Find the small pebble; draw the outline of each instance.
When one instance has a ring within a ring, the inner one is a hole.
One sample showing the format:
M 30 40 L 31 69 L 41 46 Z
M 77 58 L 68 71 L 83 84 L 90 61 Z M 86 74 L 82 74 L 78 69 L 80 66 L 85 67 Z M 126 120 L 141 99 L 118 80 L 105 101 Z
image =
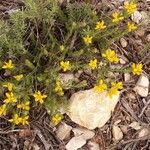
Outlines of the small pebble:
M 120 41 L 120 43 L 123 48 L 127 47 L 128 43 L 124 38 L 121 38 Z
M 149 43 L 150 41 L 150 35 L 149 33 L 146 37 L 146 39 Z
M 118 126 L 114 125 L 112 131 L 114 139 L 114 141 L 118 141 L 122 139 L 123 138 L 123 134 L 121 130 Z

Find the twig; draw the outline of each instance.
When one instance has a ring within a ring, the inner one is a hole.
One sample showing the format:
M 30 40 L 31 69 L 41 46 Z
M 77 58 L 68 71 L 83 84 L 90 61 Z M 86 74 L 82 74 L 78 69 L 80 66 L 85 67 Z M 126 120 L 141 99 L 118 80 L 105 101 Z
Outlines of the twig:
M 49 150 L 51 146 L 45 139 L 40 130 L 36 130 L 36 134 L 38 135 L 42 142 L 45 148 L 45 150 Z
M 131 109 L 128 103 L 124 100 L 121 101 L 123 106 L 130 114 L 134 119 L 141 123 L 140 119 L 135 115 L 133 109 Z
M 141 118 L 141 116 L 142 116 L 144 112 L 147 108 L 150 103 L 150 98 L 146 103 L 138 117 Z
M 17 129 L 15 130 L 4 131 L 0 131 L 0 134 L 7 134 L 15 132 L 20 132 L 21 130 L 22 129 Z
M 127 140 L 119 143 L 115 145 L 111 146 L 106 149 L 111 150 L 117 148 L 115 147 L 120 147 L 122 145 L 129 144 L 127 143 L 135 142 L 142 141 L 150 139 L 150 135 L 146 136 L 144 136 L 139 138 Z

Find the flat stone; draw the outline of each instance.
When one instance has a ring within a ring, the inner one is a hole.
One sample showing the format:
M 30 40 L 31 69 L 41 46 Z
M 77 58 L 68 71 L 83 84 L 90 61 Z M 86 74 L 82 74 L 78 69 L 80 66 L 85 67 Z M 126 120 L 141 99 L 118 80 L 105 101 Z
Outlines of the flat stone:
M 78 137 L 74 137 L 68 142 L 66 146 L 66 150 L 77 150 L 82 147 L 82 146 L 86 144 L 86 140 L 82 137 L 80 136 Z
M 74 122 L 86 128 L 91 129 L 95 129 L 96 127 L 100 127 L 104 126 L 106 122 L 110 119 L 112 112 L 113 112 L 116 105 L 119 100 L 119 91 L 117 95 L 115 95 L 111 98 L 109 98 L 106 94 L 107 92 L 105 91 L 101 93 L 97 93 L 92 89 L 89 90 L 81 91 L 73 94 L 70 99 L 69 109 L 67 114 L 71 119 Z
M 56 134 L 59 139 L 63 140 L 69 138 L 71 130 L 72 130 L 72 127 L 63 122 L 64 123 L 61 123 L 56 131 Z
M 118 141 L 122 139 L 123 138 L 123 134 L 120 128 L 116 125 L 114 125 L 112 131 L 114 139 L 114 141 Z
M 93 138 L 95 134 L 94 132 L 87 129 L 81 128 L 75 128 L 71 131 L 73 131 L 75 136 L 81 136 L 86 140 Z
M 141 127 L 139 123 L 134 121 L 135 122 L 133 122 L 128 126 L 136 130 L 142 129 L 141 128 Z

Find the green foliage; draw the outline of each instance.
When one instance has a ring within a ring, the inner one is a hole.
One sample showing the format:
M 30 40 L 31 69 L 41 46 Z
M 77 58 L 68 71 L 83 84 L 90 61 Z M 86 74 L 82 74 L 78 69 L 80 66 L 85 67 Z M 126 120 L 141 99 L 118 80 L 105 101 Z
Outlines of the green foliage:
M 61 80 L 60 73 L 67 67 L 67 71 L 74 74 L 81 70 L 83 71 L 91 69 L 88 64 L 90 60 L 95 59 L 104 61 L 98 66 L 96 70 L 93 69 L 90 76 L 94 76 L 96 80 L 107 78 L 110 67 L 110 63 L 102 57 L 101 53 L 105 50 L 110 47 L 111 43 L 117 40 L 124 35 L 128 33 L 126 25 L 122 27 L 119 23 L 113 23 L 106 18 L 98 19 L 102 17 L 97 13 L 89 3 L 68 3 L 64 6 L 60 5 L 58 1 L 54 0 L 24 0 L 24 7 L 19 11 L 12 14 L 8 20 L 0 22 L 0 48 L 1 68 L 3 65 L 3 61 L 12 60 L 15 67 L 11 70 L 3 69 L 8 75 L 8 77 L 3 75 L 3 80 L 1 84 L 9 81 L 15 85 L 14 93 L 19 100 L 28 100 L 32 101 L 34 99 L 33 95 L 36 91 L 40 91 L 46 94 L 45 107 L 50 110 L 51 114 L 59 113 L 59 107 L 66 104 L 66 102 L 70 95 L 72 90 L 75 91 L 88 88 L 86 79 L 82 81 L 76 80 L 72 81 L 64 85 Z M 95 29 L 96 23 L 104 19 L 106 26 L 106 28 L 102 30 Z M 22 80 L 18 82 L 12 76 L 23 74 L 24 76 Z M 92 38 L 91 44 L 87 43 L 83 40 L 87 36 L 93 37 Z M 65 62 L 68 60 L 71 66 L 66 66 Z M 59 64 L 62 60 L 65 66 L 63 67 Z M 95 85 L 95 82 L 91 84 Z M 2 98 L 5 98 L 4 94 Z

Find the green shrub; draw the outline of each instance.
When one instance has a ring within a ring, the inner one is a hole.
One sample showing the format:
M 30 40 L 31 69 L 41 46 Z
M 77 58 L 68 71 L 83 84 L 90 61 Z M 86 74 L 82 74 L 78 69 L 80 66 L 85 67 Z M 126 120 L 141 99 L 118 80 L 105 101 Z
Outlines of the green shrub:
M 67 110 L 67 101 L 72 91 L 76 91 L 89 88 L 86 80 L 81 81 L 77 80 L 71 80 L 66 84 L 63 83 L 59 73 L 69 73 L 76 74 L 79 70 L 90 72 L 89 76 L 95 80 L 92 83 L 96 92 L 101 92 L 108 89 L 108 96 L 112 97 L 115 94 L 122 88 L 122 82 L 117 81 L 116 77 L 110 77 L 110 72 L 125 71 L 130 71 L 131 69 L 114 70 L 109 66 L 113 63 L 115 64 L 119 62 L 119 58 L 115 52 L 115 50 L 111 50 L 110 47 L 112 43 L 121 37 L 137 28 L 135 24 L 130 22 L 126 23 L 126 19 L 136 10 L 136 5 L 132 2 L 126 5 L 124 9 L 120 12 L 115 12 L 110 16 L 104 16 L 100 12 L 96 12 L 90 3 L 66 3 L 66 5 L 60 5 L 59 2 L 52 0 L 24 0 L 24 7 L 19 11 L 12 14 L 8 20 L 2 21 L 0 23 L 0 65 L 1 69 L 0 70 L 2 79 L 0 82 L 2 86 L 2 90 L 1 94 L 2 100 L 0 108 L 0 115 L 5 115 L 9 112 L 12 116 L 11 122 L 15 124 L 28 124 L 30 106 L 43 104 L 53 118 L 53 121 L 57 124 L 63 116 L 59 115 L 61 106 L 65 106 Z M 142 64 L 133 64 L 132 71 L 136 74 L 140 74 L 142 71 Z

